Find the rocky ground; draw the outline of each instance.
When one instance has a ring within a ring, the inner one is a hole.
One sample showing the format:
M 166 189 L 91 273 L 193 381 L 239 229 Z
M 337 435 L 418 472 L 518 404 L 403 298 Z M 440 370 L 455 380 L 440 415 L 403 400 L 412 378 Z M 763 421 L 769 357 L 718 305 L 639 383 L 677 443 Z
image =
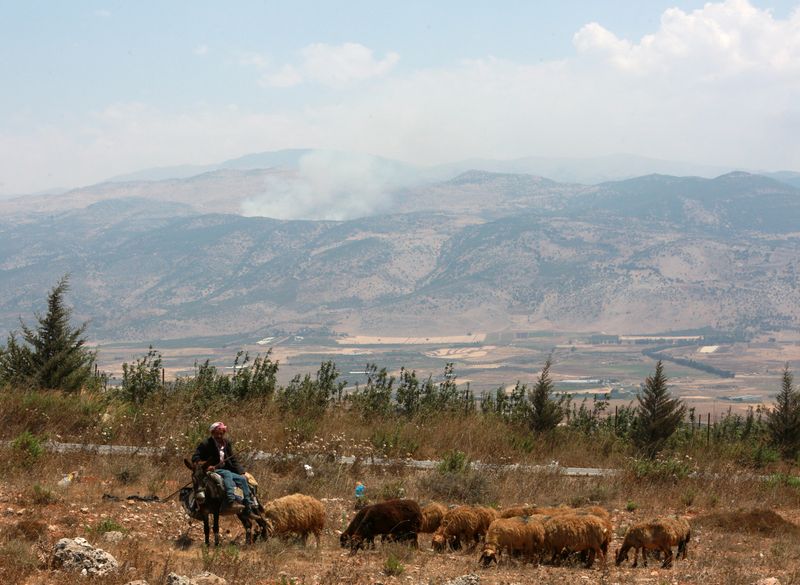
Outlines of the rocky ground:
M 91 582 L 113 584 L 144 580 L 151 585 L 178 583 L 173 575 L 196 576 L 206 571 L 230 583 L 257 584 L 352 584 L 503 585 L 530 583 L 654 583 L 748 584 L 775 577 L 781 584 L 796 583 L 800 577 L 799 509 L 781 511 L 780 516 L 769 511 L 749 512 L 741 510 L 690 510 L 694 531 L 687 560 L 676 561 L 673 569 L 663 569 L 653 560 L 647 568 L 615 567 L 613 561 L 587 569 L 577 564 L 529 566 L 513 560 L 485 569 L 478 567 L 478 552 L 435 554 L 430 547 L 430 535 L 422 535 L 419 552 L 392 544 L 352 556 L 338 546 L 338 532 L 352 517 L 352 502 L 344 498 L 324 499 L 328 525 L 319 550 L 314 547 L 312 538 L 308 547 L 273 540 L 245 547 L 243 530 L 236 517 L 221 518 L 222 547 L 205 549 L 201 522 L 189 520 L 177 498 L 153 502 L 129 500 L 120 492 L 118 501 L 104 497 L 105 484 L 77 481 L 63 488 L 49 504 L 42 495 L 37 503 L 29 491 L 0 483 L 0 531 L 3 549 L 0 553 L 0 579 L 3 583 L 48 584 L 74 583 L 79 573 L 54 563 L 53 550 L 60 539 L 80 537 L 114 556 L 120 566 L 110 573 L 91 577 Z M 611 552 L 618 550 L 625 527 L 646 517 L 642 512 L 614 509 L 611 513 L 615 531 Z M 195 582 L 210 583 L 208 575 Z

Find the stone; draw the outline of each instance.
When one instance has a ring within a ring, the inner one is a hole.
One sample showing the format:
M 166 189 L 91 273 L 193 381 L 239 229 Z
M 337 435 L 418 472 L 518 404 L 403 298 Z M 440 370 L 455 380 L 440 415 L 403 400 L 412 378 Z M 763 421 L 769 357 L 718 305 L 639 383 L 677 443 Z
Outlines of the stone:
M 221 577 L 217 576 L 212 573 L 206 571 L 191 578 L 171 573 L 167 577 L 167 585 L 227 585 L 227 581 Z
M 64 568 L 65 570 L 76 571 L 86 575 L 94 575 L 101 576 L 115 571 L 119 565 L 115 558 L 104 550 L 94 547 L 84 539 L 79 537 L 73 539 L 63 538 L 58 541 L 54 548 L 51 564 L 54 568 Z
M 124 538 L 124 534 L 119 531 L 109 531 L 104 533 L 102 537 L 104 541 L 109 542 L 116 543 L 121 542 Z
M 754 585 L 781 585 L 780 581 L 777 578 L 773 577 L 769 577 L 767 578 L 763 578 L 758 580 Z
M 445 585 L 479 585 L 480 579 L 478 575 L 472 573 L 470 574 L 461 576 L 445 582 Z

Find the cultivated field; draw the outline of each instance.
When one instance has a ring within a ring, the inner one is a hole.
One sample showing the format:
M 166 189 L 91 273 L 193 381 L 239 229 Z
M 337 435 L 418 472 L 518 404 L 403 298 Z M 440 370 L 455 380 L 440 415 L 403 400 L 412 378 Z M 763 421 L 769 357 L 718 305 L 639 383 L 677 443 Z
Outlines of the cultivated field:
M 155 347 L 163 354 L 166 379 L 193 374 L 195 364 L 207 360 L 221 368 L 231 368 L 237 350 L 243 349 L 253 356 L 272 350 L 272 359 L 280 362 L 279 382 L 285 383 L 298 374 L 314 373 L 322 361 L 333 360 L 348 385 L 364 384 L 364 367 L 371 362 L 397 376 L 401 367 L 416 370 L 419 378 L 441 379 L 445 363 L 452 362 L 458 383 L 468 382 L 477 397 L 501 386 L 512 387 L 517 381 L 531 384 L 549 355 L 553 356 L 552 376 L 558 391 L 573 394 L 577 400 L 597 394 L 611 393 L 611 405 L 626 405 L 632 400 L 645 378 L 653 373 L 655 361 L 641 352 L 658 344 L 643 344 L 639 338 L 617 344 L 591 344 L 587 334 L 557 334 L 550 332 L 519 332 L 487 335 L 479 333 L 461 338 L 405 338 L 352 336 L 344 338 L 314 338 L 291 336 L 271 338 L 268 345 L 259 345 L 253 340 L 227 341 L 223 343 L 192 346 L 169 344 L 165 347 Z M 704 343 L 665 349 L 662 353 L 678 358 L 689 359 L 735 373 L 735 378 L 726 378 L 671 362 L 664 362 L 671 390 L 706 420 L 708 413 L 715 421 L 729 410 L 743 412 L 760 404 L 770 404 L 779 387 L 783 366 L 800 362 L 800 335 L 786 333 L 781 336 L 760 338 L 750 342 L 718 343 L 712 353 Z M 123 362 L 132 362 L 146 353 L 147 347 L 116 345 L 99 348 L 100 367 L 119 380 Z

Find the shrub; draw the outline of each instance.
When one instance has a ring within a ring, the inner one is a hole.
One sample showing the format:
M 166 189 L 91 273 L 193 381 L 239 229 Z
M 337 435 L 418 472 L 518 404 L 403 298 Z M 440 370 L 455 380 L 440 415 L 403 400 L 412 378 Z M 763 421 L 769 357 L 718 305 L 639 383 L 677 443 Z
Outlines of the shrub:
M 390 553 L 384 563 L 383 571 L 385 575 L 390 576 L 399 576 L 404 572 L 405 568 L 401 561 L 392 553 Z
M 631 459 L 628 466 L 629 471 L 638 479 L 644 479 L 656 481 L 672 481 L 687 478 L 692 471 L 692 467 L 689 461 L 674 458 L 664 459 L 653 459 L 646 458 L 642 459 Z
M 31 501 L 37 505 L 42 506 L 54 503 L 58 501 L 58 499 L 50 489 L 44 487 L 37 483 L 31 487 Z
M 147 354 L 130 365 L 126 362 L 122 364 L 123 372 L 121 395 L 124 400 L 136 404 L 141 404 L 163 386 L 161 385 L 162 375 L 162 355 L 150 346 Z
M 444 473 L 437 470 L 422 476 L 419 481 L 419 486 L 426 499 L 449 501 L 458 501 L 468 503 L 483 503 L 492 499 L 489 492 L 490 484 L 488 477 L 482 472 L 472 471 L 464 473 Z
M 114 519 L 106 518 L 101 521 L 93 527 L 92 526 L 91 531 L 97 534 L 103 534 L 107 532 L 128 532 L 128 529 L 118 523 Z
M 444 474 L 460 474 L 468 472 L 470 469 L 471 465 L 467 456 L 465 453 L 457 450 L 446 452 L 437 466 L 437 472 Z
M 13 460 L 18 462 L 22 467 L 29 468 L 34 466 L 44 453 L 44 449 L 39 439 L 34 435 L 28 431 L 24 431 L 12 441 L 11 445 L 14 456 Z
M 382 500 L 396 499 L 405 497 L 406 491 L 404 486 L 404 482 L 400 480 L 401 481 L 393 481 L 383 485 L 381 488 L 380 496 Z
M 630 512 L 631 512 L 635 511 L 638 507 L 638 505 L 635 501 L 629 500 L 626 504 L 626 510 Z
M 384 457 L 405 457 L 412 456 L 419 448 L 419 441 L 413 438 L 407 438 L 401 434 L 401 430 L 399 427 L 392 430 L 387 430 L 384 428 L 379 428 L 374 431 L 370 439 L 370 442 L 376 452 Z

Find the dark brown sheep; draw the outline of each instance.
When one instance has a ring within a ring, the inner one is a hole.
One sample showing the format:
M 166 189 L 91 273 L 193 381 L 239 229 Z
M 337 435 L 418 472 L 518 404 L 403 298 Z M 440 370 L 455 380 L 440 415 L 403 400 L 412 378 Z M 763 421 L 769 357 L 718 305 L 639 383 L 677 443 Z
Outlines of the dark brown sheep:
M 417 534 L 420 529 L 422 518 L 421 509 L 416 501 L 405 499 L 397 499 L 378 503 L 367 506 L 359 510 L 344 532 L 340 535 L 340 545 L 344 548 L 349 547 L 352 555 L 367 543 L 374 546 L 374 538 L 379 535 L 386 535 L 392 540 L 409 542 L 414 548 L 418 548 Z

